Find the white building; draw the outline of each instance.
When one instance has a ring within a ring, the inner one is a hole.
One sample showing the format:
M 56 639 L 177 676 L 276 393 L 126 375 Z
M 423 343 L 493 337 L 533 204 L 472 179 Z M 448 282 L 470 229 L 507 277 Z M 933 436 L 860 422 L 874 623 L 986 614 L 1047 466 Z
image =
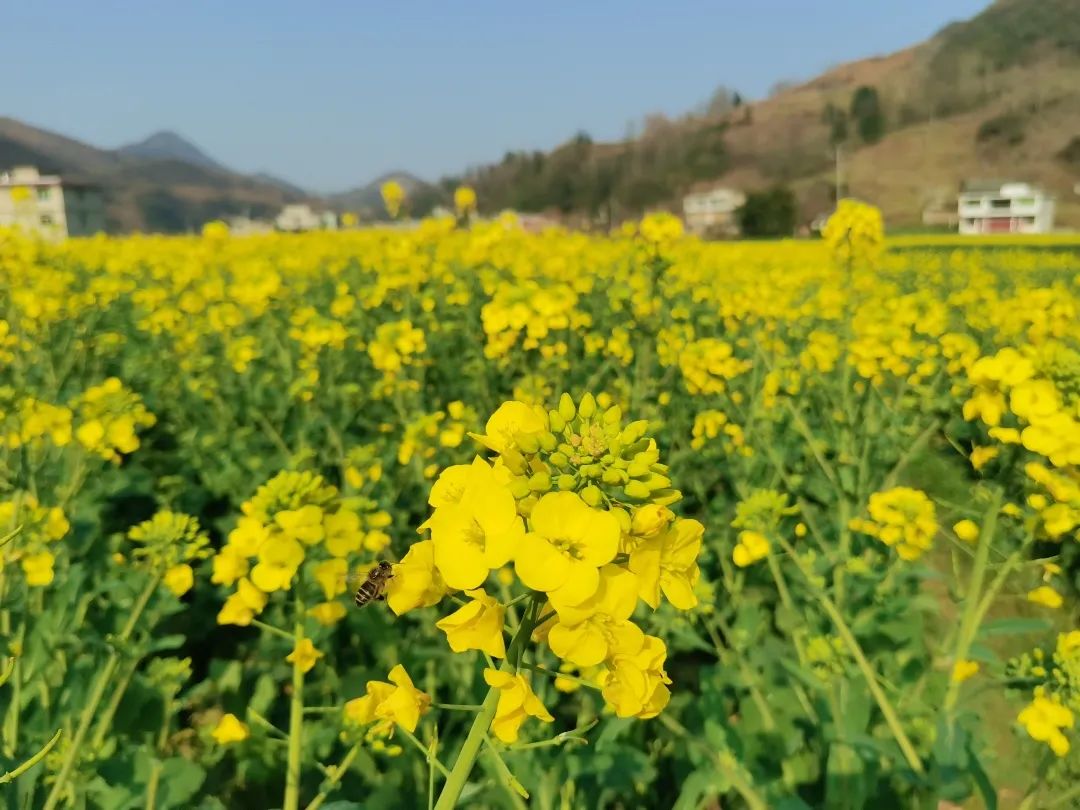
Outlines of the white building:
M 744 193 L 736 189 L 721 187 L 714 187 L 687 194 L 683 200 L 683 210 L 687 228 L 692 233 L 700 235 L 735 235 L 739 232 L 736 217 L 736 210 L 745 203 L 746 197 Z
M 1048 233 L 1053 229 L 1054 217 L 1054 199 L 1042 190 L 1024 182 L 972 182 L 964 185 L 958 198 L 959 233 L 964 234 L 1020 233 Z
M 276 228 L 282 231 L 295 232 L 321 229 L 326 230 L 335 230 L 338 226 L 336 213 L 329 211 L 316 212 L 307 203 L 287 204 L 275 219 Z
M 105 231 L 106 226 L 104 204 L 100 189 L 95 186 L 63 180 L 58 175 L 42 175 L 34 166 L 18 166 L 8 171 L 0 172 L 0 227 L 16 226 L 26 231 L 39 234 L 48 239 L 61 239 L 71 236 L 83 236 Z
M 274 223 L 266 220 L 244 216 L 234 216 L 227 220 L 230 234 L 237 236 L 243 236 L 263 234 L 272 232 L 274 229 Z

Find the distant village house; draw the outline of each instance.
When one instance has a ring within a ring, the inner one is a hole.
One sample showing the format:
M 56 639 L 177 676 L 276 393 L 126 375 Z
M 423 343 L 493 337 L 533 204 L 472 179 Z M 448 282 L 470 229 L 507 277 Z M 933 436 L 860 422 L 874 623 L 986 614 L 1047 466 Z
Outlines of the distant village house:
M 263 234 L 273 232 L 275 224 L 267 220 L 245 216 L 235 216 L 228 219 L 227 223 L 230 233 L 235 236 L 245 236 Z
M 18 166 L 8 171 L 0 172 L 0 227 L 17 227 L 28 232 L 38 234 L 47 239 L 60 240 L 70 236 L 85 236 L 104 231 L 106 226 L 104 202 L 101 190 L 95 186 L 63 179 L 57 175 L 42 175 L 34 166 Z
M 286 205 L 274 220 L 278 231 L 295 232 L 314 230 L 336 230 L 338 225 L 336 213 L 329 211 L 316 212 L 309 204 L 303 203 Z
M 736 212 L 746 201 L 746 195 L 739 190 L 725 187 L 712 187 L 693 192 L 683 198 L 683 209 L 687 230 L 699 236 L 736 236 L 739 231 Z
M 1054 199 L 1042 190 L 1024 182 L 995 182 L 978 181 L 964 184 L 958 198 L 959 233 L 965 234 L 1022 233 L 1049 233 L 1054 228 Z

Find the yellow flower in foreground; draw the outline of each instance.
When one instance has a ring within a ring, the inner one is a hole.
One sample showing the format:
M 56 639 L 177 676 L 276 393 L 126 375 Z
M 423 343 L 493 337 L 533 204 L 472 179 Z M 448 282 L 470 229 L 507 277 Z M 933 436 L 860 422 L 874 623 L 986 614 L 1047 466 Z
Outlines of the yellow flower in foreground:
M 977 543 L 979 535 L 979 527 L 974 521 L 967 519 L 963 519 L 954 524 L 953 530 L 958 539 L 973 545 Z
M 527 445 L 546 429 L 547 423 L 542 411 L 519 401 L 507 401 L 502 404 L 487 421 L 484 435 L 469 434 L 496 453 L 503 454 L 518 447 L 523 442 Z
M 323 511 L 319 506 L 309 504 L 295 510 L 284 510 L 275 514 L 274 521 L 286 536 L 309 545 L 317 543 L 324 538 L 323 517 Z
M 27 585 L 39 587 L 50 585 L 54 578 L 54 555 L 46 550 L 38 553 L 25 556 L 21 561 L 21 566 L 26 577 Z
M 267 595 L 256 587 L 247 577 L 240 579 L 237 585 L 237 591 L 228 597 L 217 618 L 217 623 L 223 625 L 249 626 L 254 617 L 264 609 L 268 599 Z
M 739 567 L 746 567 L 768 556 L 770 549 L 770 545 L 767 538 L 759 532 L 744 530 L 739 533 L 738 542 L 733 551 L 732 558 L 734 563 Z
M 190 590 L 194 584 L 194 575 L 193 570 L 190 565 L 184 564 L 180 564 L 171 567 L 166 571 L 163 577 L 163 583 L 172 593 L 178 597 L 182 596 Z
M 515 560 L 515 571 L 526 587 L 548 593 L 553 600 L 565 605 L 579 604 L 597 592 L 600 581 L 599 568 L 612 560 L 617 553 L 621 531 L 618 520 L 612 513 L 590 508 L 577 494 L 570 492 L 546 493 L 535 505 L 530 516 L 531 531 L 522 544 Z
M 434 543 L 430 539 L 413 544 L 400 563 L 393 567 L 393 576 L 386 585 L 387 604 L 394 613 L 399 616 L 412 609 L 431 606 L 438 603 L 446 593 L 447 589 L 440 573 L 434 564 Z
M 213 731 L 212 736 L 218 744 L 225 745 L 245 740 L 250 736 L 250 732 L 246 724 L 242 723 L 233 713 L 227 713 L 222 717 Z
M 482 458 L 476 457 L 470 468 L 469 477 L 459 502 L 438 507 L 423 527 L 430 529 L 435 562 L 448 587 L 465 590 L 479 587 L 492 569 L 501 567 L 513 558 L 525 534 L 513 495 L 501 477 Z
M 269 530 L 256 518 L 249 516 L 244 516 L 239 519 L 236 527 L 230 533 L 227 540 L 228 546 L 233 548 L 238 555 L 245 557 L 255 557 L 263 543 L 269 538 Z
M 651 636 L 645 636 L 639 649 L 630 654 L 617 655 L 609 665 L 609 669 L 602 681 L 602 693 L 605 700 L 619 717 L 635 717 L 646 719 L 656 716 L 667 704 L 670 698 L 670 692 L 667 687 L 671 682 L 663 668 L 667 653 L 666 646 L 661 639 Z
M 485 681 L 489 686 L 500 690 L 499 700 L 491 729 L 504 744 L 517 742 L 520 726 L 528 716 L 536 717 L 544 722 L 553 722 L 553 718 L 533 692 L 523 675 L 489 669 L 484 670 Z
M 1033 701 L 1020 712 L 1017 719 L 1033 740 L 1047 743 L 1053 752 L 1059 757 L 1064 757 L 1070 749 L 1070 744 L 1062 729 L 1072 728 L 1074 724 L 1073 713 L 1056 699 L 1051 699 L 1037 691 Z
M 978 662 L 967 660 L 960 660 L 955 663 L 951 676 L 952 681 L 959 683 L 963 682 L 975 675 L 979 671 L 980 667 Z
M 627 652 L 633 653 L 640 649 L 644 636 L 643 632 L 629 620 L 637 602 L 639 587 L 636 576 L 620 566 L 611 564 L 600 570 L 600 587 L 593 596 L 576 606 L 561 605 L 553 599 L 552 604 L 558 612 L 558 622 L 548 630 L 547 641 L 555 655 L 580 667 L 594 666 L 617 654 Z
M 321 587 L 327 600 L 332 599 L 346 590 L 347 563 L 344 559 L 334 558 L 315 565 L 313 574 L 316 581 Z
M 1059 609 L 1063 604 L 1063 599 L 1060 593 L 1049 586 L 1043 585 L 1031 591 L 1027 595 L 1028 601 L 1053 609 Z
M 231 544 L 227 544 L 213 557 L 211 582 L 215 584 L 231 585 L 238 579 L 246 575 L 250 569 L 248 559 L 237 551 L 236 547 Z
M 446 633 L 448 642 L 453 652 L 463 652 L 469 650 L 480 650 L 493 657 L 505 658 L 505 648 L 503 634 L 504 608 L 482 589 L 466 591 L 471 601 L 450 615 L 436 622 L 436 626 Z
M 655 609 L 659 606 L 661 590 L 673 607 L 682 610 L 688 610 L 696 606 L 698 601 L 693 590 L 701 574 L 696 561 L 701 548 L 704 528 L 700 522 L 690 519 L 679 519 L 659 537 L 647 540 L 636 547 L 630 553 L 629 568 L 638 578 L 641 599 Z
M 366 686 L 367 695 L 349 701 L 344 708 L 347 720 L 363 725 L 378 721 L 387 734 L 396 722 L 410 732 L 414 732 L 421 716 L 429 710 L 431 700 L 430 696 L 416 688 L 403 666 L 399 664 L 392 669 L 388 676 L 391 683 L 379 681 L 369 681 Z
M 293 663 L 303 672 L 306 673 L 312 669 L 317 661 L 323 657 L 323 653 L 317 651 L 309 638 L 302 638 L 295 646 L 293 651 L 286 657 L 286 661 Z

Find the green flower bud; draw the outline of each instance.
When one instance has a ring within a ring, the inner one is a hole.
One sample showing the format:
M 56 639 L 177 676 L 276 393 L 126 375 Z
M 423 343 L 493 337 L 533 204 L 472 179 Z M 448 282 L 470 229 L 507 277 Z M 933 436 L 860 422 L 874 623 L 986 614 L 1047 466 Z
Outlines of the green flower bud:
M 603 419 L 604 425 L 617 425 L 621 422 L 622 416 L 621 408 L 617 405 L 613 405 L 604 412 Z
M 561 432 L 566 427 L 566 421 L 559 412 L 555 410 L 551 410 L 548 415 L 550 430 L 554 432 Z
M 576 486 L 577 480 L 573 475 L 563 474 L 556 478 L 556 484 L 559 489 L 565 491 L 572 491 Z
M 573 421 L 576 415 L 576 411 L 574 403 L 570 395 L 564 392 L 560 397 L 558 409 L 560 415 L 566 423 Z
M 597 408 L 595 399 L 591 393 L 586 393 L 582 398 L 578 407 L 578 412 L 583 419 L 591 419 L 595 414 Z
M 516 437 L 518 446 L 521 451 L 526 454 L 535 454 L 540 448 L 538 437 L 532 434 L 523 434 Z
M 551 476 L 546 472 L 537 472 L 529 479 L 528 484 L 530 489 L 535 492 L 545 492 L 551 490 Z
M 633 480 L 626 484 L 624 491 L 627 497 L 634 500 L 647 500 L 650 496 L 650 491 L 646 485 L 640 481 Z
M 625 471 L 610 467 L 604 470 L 602 477 L 603 482 L 610 485 L 620 485 L 628 481 L 629 477 Z
M 603 501 L 602 491 L 594 485 L 589 485 L 582 490 L 580 494 L 583 500 L 590 506 L 597 507 L 601 505 Z
M 636 458 L 631 462 L 630 462 L 626 470 L 629 477 L 634 479 L 643 478 L 649 475 L 650 473 L 649 465 L 645 462 Z
M 560 469 L 566 469 L 569 465 L 569 460 L 565 453 L 557 451 L 550 454 L 548 458 L 548 463 Z
M 531 491 L 528 480 L 521 478 L 515 478 L 510 485 L 511 492 L 517 500 L 529 495 Z
M 623 429 L 620 434 L 620 438 L 624 444 L 632 444 L 640 439 L 645 435 L 648 428 L 648 423 L 645 419 L 632 422 Z
M 555 449 L 556 445 L 556 439 L 553 433 L 545 431 L 539 435 L 538 439 L 540 448 L 549 452 Z

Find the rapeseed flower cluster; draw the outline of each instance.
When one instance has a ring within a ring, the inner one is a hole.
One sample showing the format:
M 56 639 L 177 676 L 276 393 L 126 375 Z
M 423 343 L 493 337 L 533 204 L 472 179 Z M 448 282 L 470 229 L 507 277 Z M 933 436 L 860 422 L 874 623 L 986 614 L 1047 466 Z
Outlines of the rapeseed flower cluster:
M 900 558 L 906 561 L 916 560 L 931 548 L 937 528 L 936 512 L 934 504 L 923 491 L 907 487 L 895 487 L 888 490 L 871 494 L 867 508 L 870 518 L 853 518 L 848 525 L 850 529 L 876 538 L 886 545 L 895 549 Z
M 246 626 L 265 610 L 271 594 L 288 591 L 299 585 L 306 596 L 310 591 L 318 601 L 308 611 L 320 624 L 331 625 L 345 617 L 345 607 L 338 598 L 347 592 L 350 567 L 356 557 L 381 551 L 390 542 L 385 530 L 391 518 L 371 500 L 362 497 L 342 498 L 338 490 L 319 475 L 308 472 L 282 472 L 260 487 L 252 498 L 242 505 L 243 516 L 228 536 L 226 544 L 214 555 L 212 582 L 234 588 L 218 615 L 218 623 Z M 292 654 L 307 671 L 320 655 L 305 638 Z
M 389 608 L 398 613 L 438 603 L 447 592 L 461 591 L 466 604 L 437 623 L 454 651 L 480 650 L 497 659 L 507 656 L 504 628 L 507 608 L 488 591 L 510 571 L 542 609 L 532 635 L 565 663 L 579 669 L 594 668 L 604 699 L 618 716 L 653 717 L 667 704 L 669 679 L 664 671 L 666 646 L 661 639 L 647 635 L 633 619 L 640 601 L 654 610 L 665 600 L 681 611 L 696 606 L 697 560 L 705 528 L 696 521 L 678 518 L 668 507 L 681 496 L 671 485 L 645 421 L 623 426 L 619 408 L 598 409 L 595 396 L 586 393 L 577 404 L 564 393 L 558 407 L 547 412 L 516 401 L 506 402 L 488 420 L 484 434 L 475 437 L 496 456 L 446 468 L 432 486 L 429 501 L 434 511 L 420 529 L 431 536 L 414 544 L 398 565 L 388 587 Z M 527 715 L 550 721 L 522 673 L 489 671 L 485 678 L 501 694 L 493 728 L 498 737 L 510 742 Z
M 875 266 L 884 249 L 884 227 L 881 211 L 874 206 L 849 198 L 840 200 L 834 213 L 830 216 L 821 232 L 822 237 L 832 253 L 835 261 L 842 267 L 855 266 Z
M 0 501 L 0 537 L 6 538 L 9 534 L 18 530 L 17 534 L 0 547 L 0 567 L 5 567 L 8 561 L 18 561 L 27 584 L 32 587 L 43 587 L 52 583 L 55 576 L 56 553 L 55 544 L 69 533 L 70 525 L 62 508 L 57 506 L 49 507 L 41 505 L 36 497 L 29 492 L 11 493 L 8 500 Z
M 124 386 L 118 378 L 110 377 L 101 384 L 88 389 L 72 403 L 76 424 L 75 437 L 83 447 L 109 461 L 119 462 L 121 455 L 134 452 L 139 446 L 138 429 L 152 427 L 156 421 L 155 416 L 147 410 L 139 396 Z
M 163 584 L 177 596 L 182 596 L 194 586 L 194 570 L 192 564 L 212 556 L 208 538 L 194 517 L 165 510 L 157 512 L 154 516 L 130 529 L 126 536 L 135 546 L 131 556 L 136 565 L 146 568 L 162 578 Z

